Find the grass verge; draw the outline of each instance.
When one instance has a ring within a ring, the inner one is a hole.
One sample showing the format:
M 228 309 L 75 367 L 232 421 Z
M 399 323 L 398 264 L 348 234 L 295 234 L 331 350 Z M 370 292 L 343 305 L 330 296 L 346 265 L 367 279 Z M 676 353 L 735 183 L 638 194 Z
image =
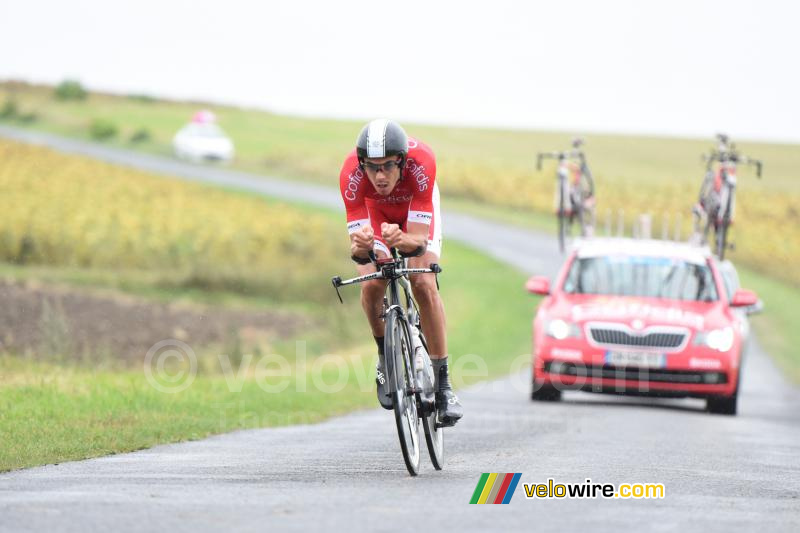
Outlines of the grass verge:
M 230 365 L 221 364 L 217 354 L 202 354 L 196 378 L 183 392 L 164 393 L 151 386 L 141 368 L 111 372 L 76 366 L 55 365 L 7 355 L 0 358 L 0 471 L 135 450 L 163 443 L 191 440 L 240 428 L 270 427 L 299 423 L 312 423 L 359 408 L 374 407 L 374 347 L 371 343 L 325 355 L 309 346 L 307 356 L 297 353 L 296 346 L 286 341 L 271 355 L 223 357 Z M 443 255 L 442 293 L 448 314 L 450 352 L 457 386 L 507 374 L 513 362 L 529 354 L 531 317 L 537 301 L 523 290 L 525 275 L 465 247 L 449 241 Z M 358 309 L 340 306 L 337 301 L 328 308 L 329 313 L 344 314 L 340 318 L 363 326 L 363 334 L 367 336 L 366 322 Z M 358 301 L 358 290 L 345 291 L 345 301 Z M 168 369 L 166 377 L 179 375 L 180 369 Z
M 778 367 L 792 383 L 800 385 L 800 351 L 796 350 L 800 343 L 800 331 L 797 327 L 797 310 L 800 306 L 800 290 L 781 282 L 744 268 L 738 269 L 742 285 L 757 292 L 765 305 L 763 313 L 751 317 L 751 323 L 763 348 L 772 356 Z

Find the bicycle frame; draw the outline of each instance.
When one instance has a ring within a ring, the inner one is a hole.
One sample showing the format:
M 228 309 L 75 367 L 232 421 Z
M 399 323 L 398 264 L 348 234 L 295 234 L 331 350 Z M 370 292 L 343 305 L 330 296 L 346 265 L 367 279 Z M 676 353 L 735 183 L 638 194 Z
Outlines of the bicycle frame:
M 415 322 L 416 316 L 416 304 L 412 297 L 410 282 L 407 277 L 403 276 L 398 278 L 392 277 L 387 284 L 383 315 L 384 317 L 397 309 L 398 317 L 405 325 L 406 339 L 409 347 L 413 350 L 413 342 L 409 335 L 413 323 L 416 328 Z M 386 369 L 390 385 L 389 392 L 396 392 L 397 388 L 403 381 L 398 374 L 398 369 L 394 366 L 396 362 L 390 357 L 386 357 Z M 404 391 L 408 395 L 413 395 L 417 388 Z M 401 305 L 401 290 L 404 296 L 405 306 Z M 405 361 L 406 366 L 410 368 L 413 363 L 411 361 Z M 406 260 L 402 260 L 403 268 Z
M 377 269 L 377 272 L 346 280 L 342 280 L 339 276 L 332 278 L 332 282 L 340 301 L 344 303 L 338 288 L 345 286 L 372 280 L 382 279 L 387 280 L 387 284 L 382 317 L 384 318 L 390 313 L 396 310 L 399 318 L 410 332 L 412 327 L 417 327 L 418 321 L 418 309 L 412 295 L 410 282 L 407 276 L 413 274 L 433 273 L 437 276 L 436 281 L 438 289 L 438 274 L 442 272 L 438 264 L 432 263 L 429 268 L 406 268 L 407 259 L 397 257 L 394 249 L 392 259 L 378 260 L 371 251 L 370 258 Z M 398 382 L 392 362 L 387 357 L 387 373 L 393 386 Z M 394 392 L 398 388 L 394 388 L 388 392 Z M 401 290 L 404 297 L 401 301 Z M 407 339 L 410 344 L 412 339 Z M 405 306 L 401 305 L 404 300 Z

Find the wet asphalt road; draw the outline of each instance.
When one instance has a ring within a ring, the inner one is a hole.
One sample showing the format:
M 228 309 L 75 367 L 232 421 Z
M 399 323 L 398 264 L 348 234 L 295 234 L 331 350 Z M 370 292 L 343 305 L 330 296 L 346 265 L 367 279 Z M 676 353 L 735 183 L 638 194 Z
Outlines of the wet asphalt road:
M 743 376 L 739 415 L 734 418 L 707 414 L 701 400 L 656 400 L 568 392 L 559 404 L 532 403 L 528 398 L 528 373 L 523 369 L 509 377 L 459 392 L 467 415 L 457 428 L 446 431 L 446 466 L 436 473 L 424 458 L 419 478 L 408 477 L 400 453 L 391 413 L 374 408 L 314 425 L 234 432 L 201 441 L 162 446 L 145 451 L 0 474 L 0 531 L 64 531 L 219 530 L 242 531 L 370 530 L 385 531 L 428 527 L 467 531 L 509 529 L 547 531 L 612 531 L 638 529 L 649 531 L 800 531 L 800 392 L 785 381 L 753 338 Z M 333 189 L 286 183 L 217 168 L 208 168 L 0 127 L 0 135 L 46 144 L 62 150 L 187 178 L 259 191 L 269 195 L 339 208 L 339 198 Z M 550 237 L 444 211 L 444 236 L 481 246 L 491 254 L 527 272 L 552 274 L 560 260 Z M 526 500 L 522 484 L 546 482 L 551 476 L 556 482 L 581 483 L 587 478 L 599 483 L 656 482 L 666 485 L 665 500 Z M 509 506 L 468 506 L 481 472 L 522 472 L 522 480 Z

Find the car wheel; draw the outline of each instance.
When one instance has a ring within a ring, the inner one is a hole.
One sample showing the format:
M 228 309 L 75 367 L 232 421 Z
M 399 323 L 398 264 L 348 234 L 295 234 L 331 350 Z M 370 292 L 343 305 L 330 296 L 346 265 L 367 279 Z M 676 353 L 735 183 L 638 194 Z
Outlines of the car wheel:
M 532 401 L 542 401 L 555 402 L 561 400 L 561 391 L 551 385 L 541 384 L 538 385 L 534 383 L 532 390 L 531 397 Z
M 707 409 L 710 413 L 726 415 L 737 415 L 738 395 L 738 390 L 740 386 L 741 374 L 741 367 L 737 376 L 736 387 L 732 395 L 728 397 L 713 397 L 707 399 Z
M 707 401 L 707 410 L 712 413 L 726 415 L 736 415 L 737 411 L 737 403 L 738 395 L 735 394 L 731 397 L 715 398 L 709 398 Z

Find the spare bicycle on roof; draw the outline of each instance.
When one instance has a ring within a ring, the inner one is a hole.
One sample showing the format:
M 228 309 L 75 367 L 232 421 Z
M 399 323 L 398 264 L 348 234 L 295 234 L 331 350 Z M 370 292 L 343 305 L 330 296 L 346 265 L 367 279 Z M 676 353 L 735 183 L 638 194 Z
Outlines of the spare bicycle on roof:
M 735 207 L 735 196 L 737 181 L 737 164 L 755 165 L 757 177 L 761 179 L 762 169 L 762 162 L 740 153 L 727 135 L 717 134 L 717 148 L 702 156 L 706 164 L 706 172 L 700 189 L 698 201 L 693 208 L 695 219 L 695 233 L 699 236 L 702 243 L 707 243 L 710 230 L 713 226 L 715 236 L 712 248 L 720 259 L 724 259 L 726 249 L 732 248 L 728 235 L 729 229 L 733 222 Z
M 555 194 L 555 207 L 558 225 L 558 234 L 560 250 L 564 252 L 566 239 L 571 236 L 573 223 L 577 221 L 581 237 L 590 237 L 594 232 L 595 214 L 594 180 L 587 164 L 585 155 L 581 149 L 584 142 L 581 138 L 575 138 L 572 143 L 572 150 L 555 152 L 539 152 L 537 156 L 537 170 L 541 170 L 543 159 L 556 159 L 558 163 L 556 174 L 557 183 Z

